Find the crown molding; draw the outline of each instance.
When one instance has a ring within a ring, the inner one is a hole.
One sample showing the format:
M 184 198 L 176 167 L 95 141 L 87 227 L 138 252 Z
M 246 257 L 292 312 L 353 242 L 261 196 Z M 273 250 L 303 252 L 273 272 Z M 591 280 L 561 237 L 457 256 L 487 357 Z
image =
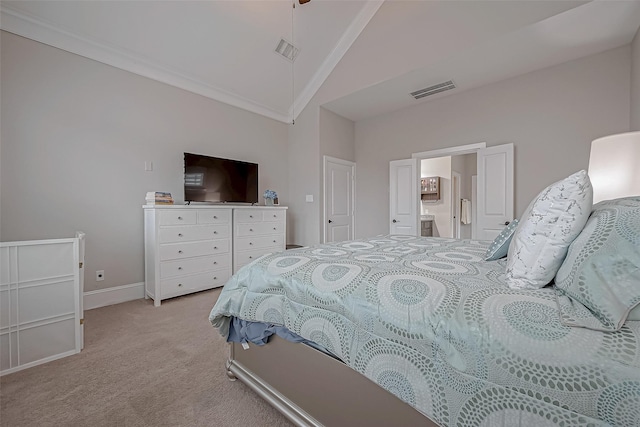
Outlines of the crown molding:
M 288 113 L 289 117 L 296 118 L 304 109 L 354 42 L 384 2 L 386 0 L 368 0 L 363 8 L 342 36 L 335 47 L 316 72 L 310 81 L 296 99 Z
M 236 94 L 192 78 L 184 74 L 161 65 L 141 56 L 103 42 L 80 36 L 36 17 L 27 15 L 0 2 L 0 29 L 27 38 L 109 65 L 145 77 L 204 96 L 229 105 L 239 108 L 285 123 L 291 123 L 291 113 L 275 110 Z

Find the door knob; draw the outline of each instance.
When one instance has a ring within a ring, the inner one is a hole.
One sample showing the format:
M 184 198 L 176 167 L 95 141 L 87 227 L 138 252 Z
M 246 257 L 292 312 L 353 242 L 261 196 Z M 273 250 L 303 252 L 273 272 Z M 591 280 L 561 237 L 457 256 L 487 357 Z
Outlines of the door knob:
M 399 222 L 395 219 L 394 218 L 392 222 L 395 223 Z
M 333 221 L 332 220 L 328 220 L 328 223 L 332 223 Z

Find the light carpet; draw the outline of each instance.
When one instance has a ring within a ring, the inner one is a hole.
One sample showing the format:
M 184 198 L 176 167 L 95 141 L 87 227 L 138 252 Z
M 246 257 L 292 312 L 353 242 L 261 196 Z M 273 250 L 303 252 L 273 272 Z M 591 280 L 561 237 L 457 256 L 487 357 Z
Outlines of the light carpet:
M 85 312 L 85 349 L 79 354 L 31 368 L 0 378 L 0 425 L 6 426 L 292 426 L 290 422 L 241 382 L 228 380 L 224 369 L 229 347 L 208 321 L 208 315 L 220 292 L 218 289 L 164 301 L 160 307 L 154 307 L 152 300 L 138 300 Z

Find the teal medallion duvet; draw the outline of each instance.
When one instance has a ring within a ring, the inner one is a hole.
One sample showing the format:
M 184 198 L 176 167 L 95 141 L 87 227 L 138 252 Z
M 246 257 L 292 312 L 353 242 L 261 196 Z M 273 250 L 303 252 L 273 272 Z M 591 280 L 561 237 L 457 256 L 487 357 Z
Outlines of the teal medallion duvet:
M 226 338 L 231 317 L 286 326 L 291 331 L 323 346 L 350 366 L 443 426 L 574 426 L 597 425 L 640 426 L 640 322 L 627 322 L 619 332 L 603 332 L 564 326 L 560 323 L 555 295 L 551 288 L 536 290 L 511 290 L 504 283 L 505 260 L 482 261 L 488 242 L 402 236 L 385 236 L 376 238 L 322 245 L 267 255 L 240 270 L 225 286 L 210 316 L 211 322 Z

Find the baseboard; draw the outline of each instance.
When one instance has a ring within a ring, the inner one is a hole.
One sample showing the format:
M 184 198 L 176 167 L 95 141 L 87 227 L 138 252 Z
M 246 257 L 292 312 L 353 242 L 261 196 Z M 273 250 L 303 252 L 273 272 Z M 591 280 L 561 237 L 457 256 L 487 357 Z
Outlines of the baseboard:
M 132 284 L 85 292 L 83 296 L 84 310 L 88 310 L 138 299 L 144 298 L 144 282 L 141 282 Z

